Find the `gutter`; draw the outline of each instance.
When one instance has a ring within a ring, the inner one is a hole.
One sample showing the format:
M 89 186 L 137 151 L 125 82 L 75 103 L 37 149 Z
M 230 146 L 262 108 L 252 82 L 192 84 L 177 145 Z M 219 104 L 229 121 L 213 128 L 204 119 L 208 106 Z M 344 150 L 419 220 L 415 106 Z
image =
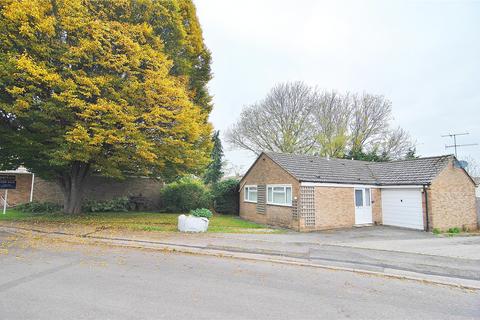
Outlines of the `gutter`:
M 425 206 L 426 222 L 425 231 L 428 232 L 429 230 L 429 212 L 428 199 L 428 195 L 426 187 L 424 184 L 423 189 L 425 200 Z
M 300 186 L 327 187 L 343 187 L 347 188 L 356 187 L 367 187 L 372 188 L 389 189 L 393 188 L 397 189 L 408 188 L 418 188 L 420 189 L 424 186 L 421 184 L 396 184 L 398 185 L 391 184 L 385 185 L 385 184 L 358 182 L 353 183 L 347 182 L 316 182 L 300 181 Z

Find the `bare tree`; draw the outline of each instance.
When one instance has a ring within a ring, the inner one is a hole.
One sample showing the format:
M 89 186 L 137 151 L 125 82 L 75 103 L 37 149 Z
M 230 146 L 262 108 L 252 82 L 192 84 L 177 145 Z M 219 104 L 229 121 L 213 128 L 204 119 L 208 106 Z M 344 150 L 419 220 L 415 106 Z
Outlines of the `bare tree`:
M 359 152 L 373 146 L 375 146 L 382 140 L 382 136 L 387 130 L 391 118 L 391 102 L 380 95 L 373 95 L 364 93 L 360 96 L 356 94 L 352 96 L 352 119 L 350 123 L 350 136 L 351 150 L 354 152 Z
M 315 107 L 312 111 L 315 131 L 315 140 L 316 144 L 315 148 L 318 154 L 324 156 L 339 157 L 343 157 L 349 138 L 349 124 L 352 113 L 352 109 L 350 103 L 350 94 L 343 95 L 336 92 L 323 91 L 317 95 Z
M 385 132 L 379 145 L 379 149 L 380 153 L 386 155 L 390 159 L 400 159 L 405 158 L 410 149 L 414 148 L 414 144 L 411 139 L 409 133 L 403 129 L 399 127 L 394 129 L 390 129 L 386 132 Z
M 342 157 L 346 153 L 355 157 L 362 157 L 362 154 L 379 155 L 378 159 L 398 159 L 406 156 L 407 151 L 414 146 L 407 132 L 400 128 L 390 128 L 391 114 L 391 102 L 381 95 L 361 94 L 342 94 L 332 91 L 321 91 L 310 87 L 301 82 L 278 84 L 269 93 L 266 98 L 258 103 L 248 106 L 242 111 L 239 121 L 228 130 L 226 136 L 228 142 L 235 147 L 252 151 L 257 154 L 263 151 L 270 151 L 305 154 L 312 153 L 334 157 Z
M 465 168 L 469 175 L 473 177 L 480 177 L 480 166 L 476 159 L 471 156 L 465 156 L 467 157 L 463 157 L 463 160 L 467 161 L 468 164 L 466 168 Z
M 310 115 L 315 102 L 315 92 L 308 86 L 301 82 L 279 84 L 272 89 L 265 99 L 255 104 L 248 106 L 243 110 L 237 123 L 227 131 L 226 136 L 228 142 L 237 147 L 252 151 L 257 154 L 264 150 L 289 153 L 309 153 L 312 149 L 314 145 L 314 140 L 312 136 L 313 128 Z

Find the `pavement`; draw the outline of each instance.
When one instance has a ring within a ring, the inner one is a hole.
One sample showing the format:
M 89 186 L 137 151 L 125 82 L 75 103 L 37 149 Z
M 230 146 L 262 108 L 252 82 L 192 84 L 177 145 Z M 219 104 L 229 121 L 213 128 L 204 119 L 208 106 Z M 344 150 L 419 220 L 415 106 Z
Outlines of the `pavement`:
M 1 320 L 44 319 L 260 319 L 475 319 L 480 318 L 480 291 L 408 280 L 371 276 L 364 274 L 253 260 L 220 258 L 207 255 L 175 254 L 158 250 L 99 245 L 92 246 L 89 239 L 85 243 L 61 241 L 50 234 L 6 232 L 3 228 L 0 232 L 0 316 Z
M 266 261 L 364 273 L 370 274 L 412 279 L 475 289 L 480 289 L 480 236 L 440 237 L 424 232 L 381 226 L 308 233 L 289 232 L 281 234 L 218 234 L 214 233 L 194 234 L 143 232 L 124 232 L 106 229 L 97 230 L 91 226 L 81 227 L 77 226 L 69 227 L 64 225 L 54 226 L 11 224 L 3 224 L 0 228 L 11 232 L 33 232 L 53 238 L 67 240 L 71 242 L 86 241 L 111 245 L 172 251 Z

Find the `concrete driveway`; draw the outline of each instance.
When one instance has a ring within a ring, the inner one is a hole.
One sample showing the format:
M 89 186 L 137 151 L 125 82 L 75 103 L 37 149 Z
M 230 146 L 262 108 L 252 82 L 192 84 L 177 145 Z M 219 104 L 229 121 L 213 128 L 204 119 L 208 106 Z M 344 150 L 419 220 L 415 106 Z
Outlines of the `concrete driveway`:
M 233 240 L 233 239 L 249 241 L 261 241 L 288 244 L 301 244 L 328 245 L 380 250 L 393 251 L 457 258 L 480 260 L 480 236 L 458 236 L 450 237 L 434 235 L 426 232 L 385 226 L 373 226 L 371 227 L 364 227 L 306 233 L 289 232 L 285 234 L 225 234 L 221 236 Z

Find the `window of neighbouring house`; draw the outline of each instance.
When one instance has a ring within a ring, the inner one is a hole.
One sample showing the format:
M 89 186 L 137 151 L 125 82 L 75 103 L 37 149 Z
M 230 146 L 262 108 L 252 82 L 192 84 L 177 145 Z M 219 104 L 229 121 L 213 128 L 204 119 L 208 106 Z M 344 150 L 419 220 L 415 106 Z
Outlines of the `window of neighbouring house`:
M 283 205 L 290 206 L 292 205 L 292 187 L 289 185 L 269 185 L 271 186 L 267 186 L 267 204 Z
M 245 186 L 244 191 L 244 200 L 250 202 L 257 202 L 257 186 Z

